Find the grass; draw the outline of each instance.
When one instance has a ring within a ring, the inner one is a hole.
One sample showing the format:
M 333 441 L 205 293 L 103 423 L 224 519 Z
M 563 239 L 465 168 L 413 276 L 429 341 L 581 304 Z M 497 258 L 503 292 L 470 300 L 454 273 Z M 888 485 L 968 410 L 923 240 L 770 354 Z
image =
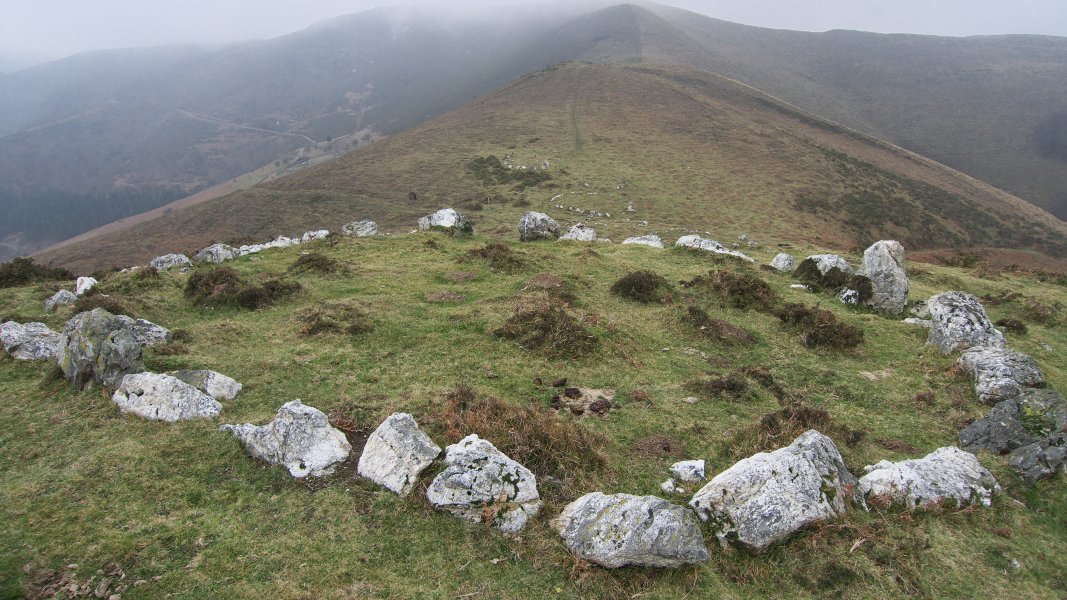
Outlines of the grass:
M 808 349 L 773 314 L 738 309 L 695 294 L 670 304 L 632 302 L 611 293 L 612 283 L 635 269 L 654 271 L 669 281 L 686 281 L 708 272 L 707 256 L 598 244 L 595 257 L 574 244 L 505 245 L 536 263 L 536 271 L 509 273 L 480 260 L 464 262 L 461 278 L 455 261 L 492 240 L 423 235 L 344 240 L 317 251 L 343 264 L 359 264 L 359 277 L 286 276 L 304 292 L 253 312 L 227 305 L 201 309 L 183 296 L 192 273 L 162 272 L 135 298 L 142 317 L 183 333 L 184 353 L 144 352 L 148 369 L 210 368 L 232 376 L 246 387 L 217 420 L 165 425 L 120 415 L 102 392 L 75 393 L 45 365 L 0 361 L 0 597 L 20 597 L 24 564 L 51 570 L 73 563 L 81 580 L 113 561 L 123 567 L 128 581 L 147 580 L 123 598 L 680 598 L 877 597 L 1042 598 L 1063 596 L 1067 566 L 1067 481 L 1062 477 L 1028 489 L 1012 474 L 1003 457 L 980 456 L 1005 488 L 991 508 L 929 513 L 876 508 L 812 529 L 759 559 L 709 543 L 709 564 L 673 571 L 642 569 L 603 570 L 573 560 L 548 523 L 565 503 L 587 492 L 657 494 L 670 464 L 682 458 L 704 458 L 712 476 L 758 449 L 777 447 L 813 423 L 833 434 L 853 474 L 880 460 L 914 458 L 957 441 L 958 423 L 985 414 L 968 381 L 951 370 L 954 359 L 924 345 L 926 330 L 790 288 L 791 276 L 731 265 L 735 272 L 761 277 L 783 302 L 811 304 L 863 329 L 867 342 L 842 353 Z M 233 438 L 216 430 L 220 423 L 268 422 L 283 402 L 297 398 L 328 413 L 352 435 L 365 435 L 393 411 L 409 411 L 442 446 L 459 434 L 478 432 L 536 466 L 546 506 L 517 541 L 430 510 L 422 491 L 433 473 L 426 473 L 414 495 L 401 499 L 347 472 L 310 486 L 249 458 Z M 523 306 L 560 302 L 527 287 L 533 272 L 555 274 L 574 298 L 566 309 L 597 337 L 597 349 L 572 359 L 545 355 L 491 334 Z M 930 265 L 912 280 L 913 299 L 957 287 L 982 297 L 1008 286 L 1046 304 L 1062 298 L 1063 288 L 1016 272 L 990 282 L 963 268 Z M 1052 388 L 1067 389 L 1067 330 L 1034 322 L 1011 346 L 1036 358 Z M 339 303 L 358 307 L 375 325 L 355 338 L 347 335 L 303 336 L 294 312 Z M 618 390 L 607 417 L 589 418 L 549 410 L 555 379 L 567 377 L 567 385 Z M 43 314 L 47 285 L 0 289 L 0 314 L 19 314 L 61 329 L 72 308 Z M 262 282 L 288 270 L 300 248 L 266 251 L 228 263 L 241 281 Z M 722 345 L 682 318 L 691 304 L 711 318 L 744 326 L 757 343 Z M 687 383 L 730 377 L 748 382 L 743 401 L 710 400 L 686 404 Z M 464 301 L 428 302 L 426 290 L 455 291 Z M 137 275 L 114 274 L 105 284 L 120 288 Z M 1009 318 L 1010 305 L 989 306 L 992 319 Z M 768 261 L 777 249 L 753 249 L 758 264 Z M 884 370 L 889 376 L 871 381 L 858 373 Z M 459 385 L 470 389 L 463 402 L 454 395 Z

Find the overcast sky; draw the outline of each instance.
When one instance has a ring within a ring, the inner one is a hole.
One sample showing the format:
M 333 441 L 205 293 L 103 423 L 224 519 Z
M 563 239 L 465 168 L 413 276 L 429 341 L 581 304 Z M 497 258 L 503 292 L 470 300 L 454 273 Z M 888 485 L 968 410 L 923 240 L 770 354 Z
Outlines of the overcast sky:
M 439 7 L 475 7 L 485 0 L 43 0 L 0 0 L 0 69 L 8 70 L 36 61 L 53 59 L 87 50 L 181 43 L 221 43 L 276 36 L 298 30 L 316 21 L 376 6 L 430 4 Z M 815 31 L 850 29 L 881 32 L 904 32 L 955 36 L 1009 33 L 1034 33 L 1067 36 L 1067 0 L 667 0 L 663 2 L 726 20 L 760 26 Z

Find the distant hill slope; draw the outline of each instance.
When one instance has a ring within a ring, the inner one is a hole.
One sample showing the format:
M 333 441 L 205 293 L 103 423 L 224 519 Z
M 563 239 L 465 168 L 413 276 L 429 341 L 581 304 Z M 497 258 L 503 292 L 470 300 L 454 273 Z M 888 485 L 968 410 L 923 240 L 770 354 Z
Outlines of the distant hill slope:
M 949 38 L 836 31 L 819 33 L 772 30 L 730 23 L 655 4 L 615 6 L 599 10 L 555 5 L 494 8 L 474 20 L 395 10 L 375 10 L 328 21 L 289 36 L 219 49 L 165 48 L 93 53 L 0 78 L 0 209 L 10 216 L 0 224 L 0 259 L 45 246 L 122 217 L 144 211 L 274 163 L 273 177 L 306 165 L 309 157 L 336 156 L 385 135 L 398 133 L 544 66 L 575 59 L 608 64 L 677 64 L 705 70 L 744 82 L 811 112 L 933 158 L 1065 217 L 1067 212 L 1067 38 L 1028 36 Z
M 447 205 L 469 213 L 482 231 L 512 235 L 519 214 L 530 207 L 546 211 L 565 223 L 585 221 L 609 238 L 656 232 L 670 241 L 687 231 L 708 231 L 723 241 L 744 233 L 766 242 L 815 243 L 841 248 L 859 247 L 881 237 L 896 237 L 911 249 L 974 245 L 1031 248 L 1054 254 L 1067 254 L 1067 226 L 1044 211 L 939 164 L 799 111 L 747 86 L 694 69 L 668 66 L 571 63 L 532 74 L 490 95 L 408 131 L 326 163 L 255 188 L 172 213 L 114 235 L 67 246 L 41 257 L 81 270 L 143 262 L 165 251 L 188 250 L 216 241 L 265 238 L 322 227 L 333 229 L 354 218 L 371 218 L 392 231 L 409 231 L 418 216 Z M 472 164 L 474 158 L 495 156 L 512 169 Z M 517 172 L 547 174 L 531 177 L 525 188 Z

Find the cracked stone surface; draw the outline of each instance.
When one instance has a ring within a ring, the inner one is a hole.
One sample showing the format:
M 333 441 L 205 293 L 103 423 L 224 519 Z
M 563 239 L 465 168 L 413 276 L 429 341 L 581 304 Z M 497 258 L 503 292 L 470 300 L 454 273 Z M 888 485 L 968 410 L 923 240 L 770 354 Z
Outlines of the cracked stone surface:
M 358 465 L 358 474 L 402 496 L 406 496 L 412 491 L 420 474 L 441 454 L 441 449 L 421 430 L 413 417 L 405 413 L 395 413 L 386 419 L 370 436 L 362 453 Z

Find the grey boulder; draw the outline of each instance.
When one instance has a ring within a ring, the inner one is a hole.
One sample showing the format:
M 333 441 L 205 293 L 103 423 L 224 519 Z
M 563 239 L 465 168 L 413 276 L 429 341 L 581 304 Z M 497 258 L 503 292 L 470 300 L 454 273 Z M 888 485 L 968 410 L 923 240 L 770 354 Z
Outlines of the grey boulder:
M 401 496 L 406 496 L 412 491 L 421 473 L 437 458 L 442 450 L 425 433 L 420 430 L 416 421 L 411 415 L 404 413 L 395 413 L 386 419 L 370 436 L 359 459 L 358 474 L 367 478 Z
M 92 382 L 100 383 L 112 389 L 118 386 L 125 375 L 143 372 L 144 368 L 141 345 L 131 331 L 125 327 L 122 321 L 101 307 L 90 311 L 77 314 L 66 324 L 58 345 L 57 362 L 65 377 L 76 389 L 82 389 Z
M 234 379 L 220 373 L 209 370 L 180 370 L 166 373 L 207 394 L 217 400 L 233 400 L 241 390 L 243 386 Z
M 112 399 L 122 412 L 134 414 L 145 419 L 172 422 L 202 418 L 211 419 L 217 417 L 222 407 L 216 400 L 184 382 L 169 375 L 145 372 L 124 376 Z
M 859 481 L 860 491 L 866 500 L 888 504 L 902 504 L 910 508 L 929 508 L 947 501 L 961 507 L 968 504 L 978 503 L 990 507 L 992 494 L 999 491 L 1000 487 L 991 473 L 982 466 L 974 455 L 954 447 L 943 447 L 922 458 L 896 462 L 884 461 L 865 467 L 866 474 Z
M 1057 434 L 1035 443 L 1020 448 L 1012 452 L 1008 458 L 1010 466 L 1017 470 L 1024 481 L 1031 485 L 1042 479 L 1053 476 L 1058 472 L 1064 472 L 1067 468 L 1067 434 Z
M 368 220 L 358 220 L 343 225 L 341 229 L 343 235 L 354 237 L 370 237 L 378 235 L 378 226 L 374 221 Z
M 786 253 L 779 253 L 774 257 L 770 263 L 770 266 L 775 269 L 782 272 L 792 272 L 795 268 L 795 261 L 794 257 Z
M 937 346 L 943 354 L 978 346 L 985 347 L 1002 348 L 1006 345 L 1003 334 L 992 325 L 979 299 L 965 292 L 951 291 L 932 296 L 927 303 L 933 323 L 926 343 Z
M 531 211 L 522 214 L 519 221 L 519 227 L 520 241 L 524 242 L 533 240 L 548 239 L 554 240 L 560 238 L 560 228 L 558 223 L 545 213 Z
M 807 257 L 807 259 L 813 260 L 820 272 L 824 275 L 833 268 L 837 268 L 849 275 L 856 275 L 855 271 L 843 257 L 835 254 L 820 254 Z
M 167 270 L 176 267 L 182 268 L 191 266 L 192 262 L 188 257 L 183 254 L 173 254 L 173 253 L 154 258 L 150 262 L 150 266 L 160 271 Z
M 1044 387 L 1045 381 L 1035 360 L 1027 355 L 1016 351 L 993 347 L 973 347 L 964 351 L 957 362 L 962 369 L 971 375 L 975 382 L 976 393 L 982 402 L 993 403 L 1019 396 L 1025 388 L 1035 388 Z
M 0 340 L 6 352 L 15 359 L 32 361 L 54 359 L 58 352 L 58 346 L 61 338 L 60 334 L 52 330 L 44 323 L 34 322 L 22 324 L 12 321 L 8 321 L 0 324 Z
M 842 515 L 846 508 L 846 500 L 854 495 L 856 480 L 846 467 L 837 447 L 830 438 L 814 430 L 809 430 L 800 436 L 789 446 L 767 453 L 759 453 L 740 461 L 716 476 L 692 497 L 690 504 L 700 518 L 709 522 L 722 545 L 729 542 L 753 554 L 760 554 L 804 527 Z
M 330 426 L 326 415 L 317 409 L 302 404 L 299 399 L 286 403 L 279 409 L 274 420 L 263 426 L 249 424 L 220 426 L 220 430 L 229 432 L 239 439 L 249 454 L 270 464 L 285 467 L 293 477 L 302 478 L 309 476 L 319 477 L 331 474 L 338 463 L 345 461 L 351 450 L 351 446 L 343 432 Z
M 621 244 L 628 245 L 642 245 L 660 249 L 664 247 L 661 238 L 652 234 L 647 235 L 630 237 L 624 240 Z
M 418 226 L 418 231 L 439 230 L 444 230 L 456 235 L 468 235 L 473 234 L 473 226 L 470 220 L 465 216 L 450 208 L 446 208 L 419 219 Z
M 898 241 L 884 240 L 875 243 L 864 251 L 864 273 L 870 279 L 874 292 L 872 298 L 867 301 L 868 305 L 885 313 L 894 314 L 902 313 L 906 304 L 910 285 L 905 266 L 905 250 Z
M 100 282 L 92 277 L 78 277 L 76 281 L 75 290 L 76 296 L 82 296 Z
M 740 252 L 728 248 L 714 240 L 704 238 L 698 235 L 687 235 L 679 238 L 674 245 L 677 247 L 705 251 L 739 258 L 748 262 L 754 262 L 754 259 Z
M 559 533 L 570 550 L 579 558 L 609 568 L 616 568 L 629 565 L 648 567 L 677 567 L 688 564 L 699 564 L 707 561 L 708 554 L 698 521 L 692 511 L 654 496 L 637 496 L 626 494 L 605 495 L 598 491 L 581 497 L 566 506 L 558 517 L 551 524 Z
M 491 443 L 473 434 L 446 448 L 445 461 L 447 468 L 434 479 L 427 491 L 427 499 L 436 508 L 473 523 L 488 523 L 507 533 L 517 533 L 542 508 L 535 476 L 527 468 L 503 454 Z
M 226 244 L 217 243 L 204 248 L 199 251 L 194 255 L 193 260 L 199 263 L 212 263 L 216 264 L 235 259 L 239 254 L 238 250 Z
M 959 432 L 960 445 L 966 450 L 972 452 L 987 451 L 996 454 L 1003 454 L 1038 441 L 1040 437 L 1031 433 L 1024 428 L 1020 419 L 1021 413 L 1018 402 L 1012 398 L 1001 402 L 992 408 L 986 416 L 973 422 Z
M 151 347 L 157 345 L 170 343 L 173 337 L 170 330 L 143 319 L 134 319 L 125 315 L 119 315 L 115 318 L 120 322 L 121 326 L 127 329 L 133 333 L 135 339 L 143 346 Z
M 591 242 L 597 240 L 597 234 L 595 229 L 580 223 L 571 227 L 568 232 L 559 238 L 559 241 L 574 241 Z
M 74 304 L 77 300 L 77 295 L 65 289 L 57 292 L 45 302 L 45 313 L 52 313 L 59 305 L 69 305 Z

